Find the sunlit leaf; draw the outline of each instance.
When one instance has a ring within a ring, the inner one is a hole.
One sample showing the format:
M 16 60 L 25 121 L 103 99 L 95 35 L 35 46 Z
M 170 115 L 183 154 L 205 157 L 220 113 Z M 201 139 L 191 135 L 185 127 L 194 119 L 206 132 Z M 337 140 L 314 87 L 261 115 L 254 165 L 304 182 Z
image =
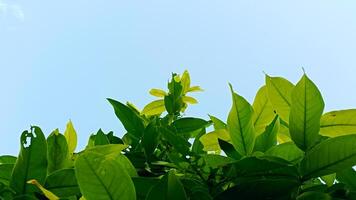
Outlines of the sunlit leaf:
M 75 130 L 71 121 L 71 119 L 67 124 L 66 129 L 64 133 L 65 138 L 67 139 L 68 149 L 70 154 L 73 154 L 74 150 L 75 151 L 77 144 L 77 135 L 76 130 Z
M 252 119 L 253 113 L 253 108 L 245 99 L 234 92 L 231 85 L 230 85 L 232 96 L 233 104 L 228 117 L 227 124 L 227 128 L 231 138 L 232 143 L 239 154 L 243 155 L 247 155 L 251 154 L 254 146 L 255 138 L 255 133 Z
M 311 148 L 317 141 L 319 137 L 320 124 L 320 120 L 324 107 L 324 102 L 320 92 L 314 83 L 304 74 L 293 90 L 292 95 L 291 112 L 290 110 L 289 128 L 291 137 L 298 147 L 304 150 Z
M 159 115 L 165 111 L 165 105 L 164 100 L 156 100 L 146 105 L 142 111 L 142 115 L 143 114 L 147 116 Z

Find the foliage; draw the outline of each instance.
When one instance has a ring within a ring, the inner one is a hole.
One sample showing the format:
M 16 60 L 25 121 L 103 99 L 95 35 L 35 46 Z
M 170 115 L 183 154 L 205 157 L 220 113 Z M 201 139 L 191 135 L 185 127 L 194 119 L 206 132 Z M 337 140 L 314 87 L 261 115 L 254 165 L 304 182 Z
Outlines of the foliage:
M 232 106 L 227 118 L 226 122 L 213 116 L 206 119 L 187 117 L 184 113 L 189 104 L 196 104 L 198 100 L 188 95 L 192 92 L 203 91 L 199 86 L 191 86 L 190 74 L 186 71 L 181 75 L 173 74 L 168 84 L 168 91 L 157 89 L 150 90 L 150 94 L 159 98 L 147 104 L 141 111 L 130 103 L 123 103 L 112 99 L 108 100 L 126 131 L 122 138 L 115 136 L 112 132 L 106 133 L 100 129 L 89 137 L 86 148 L 80 152 L 75 151 L 77 144 L 77 134 L 70 120 L 63 135 L 56 129 L 46 138 L 39 127 L 34 126 L 28 131 L 24 131 L 20 138 L 21 149 L 18 157 L 5 155 L 0 157 L 0 199 L 69 199 L 105 200 L 138 199 L 154 200 L 165 199 L 189 199 L 193 200 L 232 199 L 356 199 L 356 173 L 352 167 L 356 164 L 356 115 L 355 109 L 328 112 L 324 114 L 324 103 L 321 93 L 305 73 L 296 85 L 281 77 L 273 77 L 266 75 L 266 84 L 260 88 L 252 104 L 233 90 L 231 84 Z

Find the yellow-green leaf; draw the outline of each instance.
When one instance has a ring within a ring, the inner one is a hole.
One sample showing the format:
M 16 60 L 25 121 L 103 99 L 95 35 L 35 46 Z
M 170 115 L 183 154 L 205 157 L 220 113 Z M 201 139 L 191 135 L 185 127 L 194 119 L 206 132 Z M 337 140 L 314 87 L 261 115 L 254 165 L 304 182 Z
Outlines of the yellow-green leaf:
M 241 96 L 234 92 L 232 87 L 230 83 L 230 88 L 231 90 L 233 103 L 230 111 L 228 116 L 227 125 L 227 129 L 230 135 L 233 145 L 237 152 L 241 155 L 249 155 L 252 153 L 255 141 L 255 132 L 252 119 L 253 113 L 253 109 L 251 105 Z
M 190 87 L 187 91 L 188 92 L 198 92 L 205 91 L 201 88 L 200 87 L 200 86 L 194 86 Z
M 262 86 L 258 91 L 254 100 L 253 105 L 254 112 L 253 119 L 256 135 L 257 136 L 264 132 L 265 128 L 271 123 L 274 118 L 275 114 L 271 104 L 268 98 L 266 86 Z
M 67 141 L 68 145 L 68 149 L 70 154 L 73 154 L 76 148 L 77 144 L 77 134 L 75 130 L 71 121 L 71 119 L 67 124 L 66 129 L 64 133 L 64 135 Z
M 151 89 L 149 92 L 150 94 L 156 97 L 163 97 L 167 95 L 167 94 L 164 90 L 158 89 Z
M 59 197 L 58 197 L 54 194 L 48 190 L 43 187 L 39 182 L 38 184 L 38 181 L 34 179 L 27 181 L 28 184 L 32 184 L 39 188 L 46 197 L 50 200 L 59 200 Z
M 190 87 L 190 76 L 188 71 L 186 69 L 182 75 L 181 82 L 181 83 L 183 87 L 183 94 L 187 93 L 187 92 Z
M 268 97 L 274 109 L 281 118 L 283 120 L 287 122 L 289 121 L 289 117 L 291 102 L 291 98 L 292 88 L 293 90 L 294 86 L 292 83 L 285 79 L 281 77 L 271 77 L 267 75 L 266 76 L 266 84 L 268 95 Z
M 183 96 L 182 99 L 184 103 L 195 104 L 199 103 L 198 102 L 195 98 L 187 96 Z
M 220 148 L 218 140 L 219 139 L 229 142 L 231 142 L 231 139 L 229 134 L 226 129 L 220 129 L 213 131 L 202 136 L 201 136 L 199 140 L 200 140 L 204 147 L 205 152 L 206 151 L 210 151 L 219 152 L 220 150 Z
M 142 114 L 146 115 L 147 116 L 159 115 L 166 110 L 164 100 L 155 100 L 145 106 L 142 112 Z
M 356 134 L 356 109 L 347 109 L 349 110 L 344 110 L 334 111 L 326 113 L 321 117 L 320 126 L 320 134 L 325 136 L 332 137 L 351 134 Z
M 315 84 L 304 74 L 303 76 L 294 88 L 292 92 L 290 116 L 289 121 L 289 128 L 291 137 L 297 146 L 303 150 L 306 150 L 312 147 L 317 141 L 319 136 L 320 124 L 320 120 L 324 107 L 324 102 L 320 92 Z

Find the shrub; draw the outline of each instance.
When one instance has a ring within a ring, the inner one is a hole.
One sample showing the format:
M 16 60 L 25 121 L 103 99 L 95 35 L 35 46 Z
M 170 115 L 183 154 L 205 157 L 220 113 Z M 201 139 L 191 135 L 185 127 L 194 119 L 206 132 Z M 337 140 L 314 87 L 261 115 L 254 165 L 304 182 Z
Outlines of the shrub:
M 101 130 L 91 135 L 85 149 L 79 152 L 75 152 L 77 141 L 76 131 L 70 121 L 63 135 L 56 129 L 46 138 L 39 127 L 34 126 L 28 131 L 23 132 L 20 139 L 21 147 L 18 157 L 8 156 L 0 156 L 0 199 L 76 199 L 99 200 L 144 199 L 149 200 L 170 199 L 197 199 L 201 200 L 222 199 L 356 199 L 356 173 L 352 168 L 356 163 L 356 127 L 356 109 L 350 109 L 323 113 L 324 103 L 320 92 L 313 82 L 304 74 L 296 85 L 283 78 L 266 76 L 266 84 L 259 89 L 252 105 L 233 90 L 231 84 L 232 107 L 225 122 L 211 115 L 208 120 L 183 115 L 189 104 L 197 103 L 196 99 L 188 95 L 192 92 L 203 91 L 199 86 L 191 86 L 189 73 L 185 71 L 181 76 L 174 74 L 168 84 L 168 91 L 153 88 L 149 93 L 159 98 L 145 106 L 141 112 L 131 103 L 124 104 L 112 99 L 107 99 L 127 132 L 121 139 L 111 132 L 106 133 Z

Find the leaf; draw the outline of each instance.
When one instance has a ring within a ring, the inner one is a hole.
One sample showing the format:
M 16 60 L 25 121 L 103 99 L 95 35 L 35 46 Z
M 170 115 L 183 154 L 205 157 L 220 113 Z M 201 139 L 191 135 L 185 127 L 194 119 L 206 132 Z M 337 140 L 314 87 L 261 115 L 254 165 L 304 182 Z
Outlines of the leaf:
M 191 82 L 189 73 L 186 69 L 182 75 L 181 82 L 183 89 L 183 94 L 186 94 L 187 92 L 190 88 L 190 80 Z
M 277 144 L 277 132 L 278 134 L 280 124 L 278 116 L 276 116 L 269 126 L 268 125 L 263 133 L 256 138 L 255 147 L 254 146 L 254 151 L 259 151 L 264 152 L 266 151 Z
M 240 160 L 242 156 L 238 154 L 238 152 L 234 149 L 233 145 L 228 142 L 224 141 L 225 140 L 218 139 L 219 147 L 220 145 L 221 150 L 223 150 L 227 156 L 236 160 Z
M 306 192 L 300 195 L 295 199 L 297 200 L 331 200 L 333 199 L 329 194 L 320 192 L 310 191 L 308 192 Z
M 47 176 L 44 186 L 49 190 L 59 197 L 63 198 L 71 196 L 76 195 L 76 196 L 80 194 L 80 190 L 77 181 L 75 174 L 75 172 L 73 168 L 69 168 L 71 169 L 64 169 L 56 171 Z
M 235 159 L 232 159 L 232 158 L 219 155 L 209 154 L 207 154 L 203 156 L 203 157 L 208 167 L 214 168 L 223 167 L 227 165 L 235 162 Z
M 320 125 L 320 134 L 325 136 L 332 137 L 351 134 L 356 134 L 356 109 L 349 109 L 347 110 L 342 110 L 329 112 L 322 115 Z
M 160 99 L 162 100 L 157 100 L 153 101 L 145 106 L 143 110 L 142 109 L 142 114 L 147 115 L 145 116 L 150 116 L 159 115 L 165 111 L 165 107 L 164 100 Z
M 124 168 L 120 165 L 118 161 L 104 156 L 100 154 L 92 152 L 86 152 L 78 157 L 75 163 L 75 170 L 79 186 L 82 193 L 84 197 L 88 200 L 104 200 L 108 199 L 117 200 L 121 200 L 128 199 L 126 200 L 136 199 L 135 189 L 132 181 L 129 175 Z
M 121 150 L 122 151 L 128 147 L 128 145 L 120 144 L 108 144 L 106 145 L 102 145 L 91 147 L 86 149 L 85 152 L 93 152 L 98 153 L 104 155 L 110 156 L 113 155 L 117 155 L 121 154 Z
M 167 200 L 165 199 L 174 200 L 181 200 L 188 199 L 185 192 L 184 188 L 182 184 L 176 176 L 173 171 L 169 171 L 160 181 L 160 182 L 151 189 L 146 198 L 146 200 Z
M 51 133 L 47 139 L 47 151 L 48 165 L 47 170 L 49 174 L 57 170 L 69 167 L 71 166 L 70 160 L 70 156 L 68 148 L 67 141 L 64 135 L 60 134 L 57 129 Z
M 209 115 L 210 118 L 213 123 L 214 128 L 215 130 L 222 129 L 226 129 L 227 127 L 226 123 L 225 123 L 221 120 L 216 117 L 215 117 L 211 115 Z
M 47 198 L 50 200 L 59 200 L 59 197 L 58 197 L 54 194 L 48 190 L 43 187 L 39 182 L 38 184 L 38 181 L 34 179 L 27 181 L 28 184 L 32 184 L 39 188 L 45 196 Z
M 156 178 L 146 177 L 133 177 L 132 179 L 135 186 L 136 193 L 137 199 L 145 199 L 147 195 L 153 186 L 154 186 L 159 183 L 160 179 Z
M 17 158 L 13 156 L 7 155 L 3 155 L 5 156 L 0 156 L 0 187 L 2 182 L 4 184 L 7 186 L 9 185 L 11 178 L 12 171 Z M 1 188 L 0 190 L 1 192 Z
M 143 146 L 146 158 L 149 160 L 151 156 L 157 147 L 158 146 L 160 133 L 158 128 L 155 123 L 151 122 L 146 128 L 142 139 L 142 146 Z
M 344 170 L 343 170 L 339 172 L 336 174 L 337 178 L 338 181 L 347 185 L 351 190 L 356 191 L 356 172 L 353 168 L 349 168 Z
M 10 186 L 9 185 L 11 179 L 12 171 L 14 167 L 14 164 L 8 164 L 4 163 L 6 164 L 0 164 L 0 184 L 2 183 L 6 185 L 6 186 Z
M 95 136 L 94 143 L 95 146 L 101 145 L 105 145 L 110 144 L 109 140 L 102 130 L 100 128 Z
M 133 136 L 138 139 L 142 137 L 144 129 L 144 125 L 142 119 L 138 116 L 129 108 L 125 105 L 119 102 L 112 99 L 108 99 L 108 100 L 114 108 L 116 116 L 117 116 L 123 125 L 126 130 Z
M 209 122 L 199 118 L 187 117 L 185 118 L 181 118 L 173 122 L 172 125 L 177 131 L 177 133 L 181 133 L 181 134 L 185 133 L 189 133 L 195 131 L 200 130 L 204 128 L 209 125 Z
M 304 159 L 301 163 L 301 171 L 305 180 L 310 179 L 308 178 L 318 177 L 338 172 L 351 167 L 356 164 L 356 150 L 355 146 L 356 142 L 356 135 L 346 135 L 325 140 L 314 147 L 307 153 Z
M 66 126 L 66 131 L 65 129 L 64 135 L 67 141 L 69 153 L 72 154 L 73 154 L 76 148 L 77 144 L 77 134 L 71 121 L 70 119 Z
M 166 128 L 161 128 L 160 131 L 162 135 L 176 150 L 180 153 L 184 155 L 188 155 L 190 152 L 190 148 L 191 144 L 182 137 L 178 135 Z
M 149 92 L 150 94 L 156 97 L 163 97 L 167 95 L 167 94 L 164 90 L 158 89 L 151 89 Z
M 200 86 L 194 86 L 190 87 L 187 91 L 188 92 L 198 92 L 205 91 L 201 88 L 200 87 Z
M 219 139 L 226 141 L 231 141 L 231 139 L 229 133 L 224 129 L 220 129 L 211 132 L 204 135 L 199 139 L 203 145 L 205 151 L 220 151 L 220 147 L 218 142 L 218 138 Z
M 255 138 L 255 133 L 252 118 L 253 114 L 253 110 L 251 106 L 245 99 L 234 92 L 231 85 L 230 86 L 233 100 L 233 104 L 228 117 L 227 124 L 227 128 L 231 138 L 232 143 L 235 148 L 240 155 L 247 155 L 251 154 L 254 146 Z
M 232 165 L 235 170 L 235 174 L 233 174 L 235 185 L 229 188 L 217 196 L 215 199 L 232 199 L 236 198 L 245 199 L 277 199 L 283 197 L 288 197 L 292 191 L 300 185 L 297 169 L 293 166 L 282 160 L 272 158 L 264 157 L 259 158 L 255 157 L 247 157 Z
M 336 176 L 336 174 L 334 173 L 332 174 L 326 175 L 321 177 L 321 178 L 325 183 L 328 187 L 331 187 L 334 183 Z
M 44 135 L 39 127 L 31 127 L 31 132 L 24 131 L 21 136 L 20 143 L 21 149 L 17 160 L 13 170 L 10 185 L 14 190 L 18 194 L 30 194 L 37 190 L 35 186 L 29 185 L 25 183 L 29 180 L 35 179 L 41 184 L 43 184 L 45 180 L 47 172 L 47 144 Z
M 320 124 L 320 120 L 324 107 L 324 102 L 320 92 L 314 83 L 304 74 L 293 90 L 292 95 L 292 101 L 290 114 L 289 125 L 290 134 L 292 139 L 300 149 L 305 150 L 310 148 L 316 143 L 319 136 Z
M 289 117 L 291 102 L 291 98 L 292 88 L 293 90 L 294 86 L 292 83 L 285 79 L 281 77 L 271 77 L 267 75 L 266 76 L 266 85 L 267 89 L 268 97 L 274 109 L 277 113 L 283 120 L 288 122 L 289 121 Z
M 286 143 L 280 144 L 271 148 L 265 152 L 265 155 L 279 157 L 292 163 L 297 163 L 302 160 L 304 156 L 304 152 L 297 147 L 293 142 L 288 142 Z
M 275 116 L 274 109 L 273 111 L 272 105 L 268 99 L 267 88 L 266 86 L 262 86 L 258 91 L 254 100 L 253 105 L 254 112 L 253 119 L 256 135 L 259 135 L 265 131 L 266 126 L 267 126 L 271 123 Z
M 198 102 L 195 98 L 188 96 L 183 96 L 182 99 L 184 103 L 195 104 L 199 103 Z

